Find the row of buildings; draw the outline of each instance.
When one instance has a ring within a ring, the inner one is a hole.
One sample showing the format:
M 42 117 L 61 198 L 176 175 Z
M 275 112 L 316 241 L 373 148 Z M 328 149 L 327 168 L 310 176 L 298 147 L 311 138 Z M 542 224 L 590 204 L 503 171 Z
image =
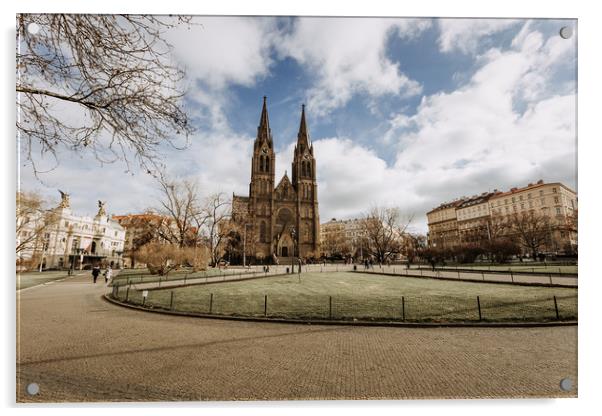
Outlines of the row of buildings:
M 427 213 L 428 227 L 428 246 L 442 248 L 452 248 L 462 244 L 490 239 L 495 232 L 495 226 L 516 215 L 530 212 L 540 215 L 546 215 L 549 219 L 548 237 L 543 248 L 543 252 L 554 254 L 571 254 L 577 245 L 577 231 L 569 226 L 577 212 L 577 193 L 560 182 L 548 183 L 540 180 L 523 187 L 515 187 L 507 191 L 494 190 L 469 197 L 463 197 L 440 205 Z

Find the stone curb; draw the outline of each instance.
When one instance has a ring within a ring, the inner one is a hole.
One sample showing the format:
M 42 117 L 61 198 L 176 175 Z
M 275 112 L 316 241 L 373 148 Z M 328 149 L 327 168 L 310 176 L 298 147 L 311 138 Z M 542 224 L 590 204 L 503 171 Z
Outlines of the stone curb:
M 523 327 L 527 328 L 532 327 L 545 327 L 574 326 L 578 325 L 578 321 L 522 322 L 469 322 L 441 323 L 419 322 L 415 323 L 409 322 L 346 321 L 328 320 L 310 320 L 262 317 L 250 317 L 219 315 L 198 313 L 177 311 L 172 311 L 164 309 L 153 309 L 127 303 L 116 300 L 105 294 L 100 296 L 107 302 L 120 306 L 141 311 L 169 315 L 196 318 L 227 320 L 255 322 L 264 322 L 290 324 L 319 325 L 360 326 L 393 327 L 424 328 L 457 327 L 486 328 Z

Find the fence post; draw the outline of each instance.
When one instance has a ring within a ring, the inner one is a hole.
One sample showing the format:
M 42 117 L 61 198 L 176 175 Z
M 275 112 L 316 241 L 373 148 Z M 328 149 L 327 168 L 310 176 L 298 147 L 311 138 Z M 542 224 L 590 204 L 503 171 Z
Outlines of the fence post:
M 173 310 L 173 304 L 174 296 L 174 292 L 172 291 L 169 293 L 171 294 L 170 297 L 170 310 Z
M 187 276 L 189 274 L 185 274 L 184 279 L 184 284 L 186 284 Z
M 213 298 L 213 292 L 212 294 L 211 292 L 210 297 L 209 314 L 212 314 Z
M 126 289 L 126 295 L 125 302 L 128 302 L 129 296 L 129 292 L 130 288 L 129 285 Z
M 557 302 L 556 296 L 555 295 L 553 296 L 555 311 L 557 321 L 558 319 L 559 321 L 559 312 Z
M 482 319 L 481 308 L 480 302 L 480 298 L 477 294 L 477 303 L 478 307 L 479 321 L 483 320 Z
M 549 276 L 549 283 L 551 287 L 553 285 L 552 278 L 552 273 L 550 273 Z
M 118 298 L 119 296 L 119 290 L 120 286 L 118 285 L 116 285 L 115 288 L 116 289 L 115 292 L 115 297 Z
M 161 277 L 159 277 L 159 282 L 158 287 L 161 287 Z
M 420 275 L 422 278 L 423 272 L 422 268 L 418 269 L 420 270 Z
M 402 298 L 402 320 L 405 321 L 405 300 L 403 295 Z
M 267 317 L 267 295 L 268 294 L 264 295 L 264 317 Z
M 482 271 L 482 280 L 485 281 L 484 275 L 484 271 Z
M 329 319 L 332 319 L 332 296 L 329 296 Z
M 457 274 L 459 280 L 460 278 L 460 272 L 457 268 Z
M 514 283 L 513 273 L 511 269 L 510 271 L 511 279 L 512 283 Z

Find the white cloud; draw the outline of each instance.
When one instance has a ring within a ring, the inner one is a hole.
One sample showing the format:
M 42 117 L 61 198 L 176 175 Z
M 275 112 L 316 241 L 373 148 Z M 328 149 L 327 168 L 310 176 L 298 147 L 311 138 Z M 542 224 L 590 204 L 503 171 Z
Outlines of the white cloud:
M 576 142 L 575 131 L 575 96 L 551 84 L 554 66 L 561 64 L 567 53 L 574 52 L 574 42 L 559 43 L 555 36 L 545 40 L 538 31 L 523 31 L 516 38 L 511 50 L 491 49 L 479 58 L 481 66 L 467 85 L 455 91 L 424 97 L 415 115 L 409 117 L 402 114 L 392 117 L 389 137 L 394 137 L 400 147 L 394 167 L 412 186 L 416 193 L 432 201 L 433 206 L 447 199 L 498 188 L 506 188 L 542 178 L 548 180 L 561 180 L 570 186 L 574 184 Z M 517 109 L 519 103 L 524 112 Z
M 456 50 L 465 54 L 471 54 L 476 52 L 483 39 L 489 36 L 504 30 L 518 23 L 518 20 L 508 19 L 463 19 L 449 18 L 447 19 L 438 19 L 438 25 L 440 30 L 439 43 L 439 47 L 442 52 L 452 52 Z
M 182 25 L 167 33 L 167 38 L 174 47 L 175 58 L 185 66 L 189 74 L 195 78 L 202 80 L 205 85 L 213 89 L 220 89 L 232 84 L 251 86 L 260 78 L 265 77 L 269 72 L 269 67 L 272 62 L 270 55 L 275 28 L 275 20 L 267 18 L 236 17 L 195 17 L 193 21 L 194 25 L 189 28 Z
M 291 33 L 284 36 L 275 46 L 282 57 L 292 57 L 301 65 L 307 67 L 307 71 L 315 74 L 317 78 L 315 85 L 308 91 L 308 101 L 314 115 L 324 115 L 336 108 L 345 105 L 356 93 L 363 93 L 373 96 L 379 96 L 384 94 L 413 95 L 417 94 L 422 90 L 420 84 L 403 74 L 398 64 L 390 60 L 385 53 L 387 37 L 392 34 L 408 39 L 415 37 L 430 26 L 430 20 L 408 19 L 348 18 L 325 19 L 321 18 L 300 18 L 294 22 Z

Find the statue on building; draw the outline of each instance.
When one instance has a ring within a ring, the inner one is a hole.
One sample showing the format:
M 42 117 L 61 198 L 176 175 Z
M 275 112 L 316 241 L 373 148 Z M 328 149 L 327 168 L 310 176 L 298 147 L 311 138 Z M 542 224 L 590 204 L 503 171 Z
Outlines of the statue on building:
M 106 216 L 107 214 L 105 208 L 105 204 L 107 203 L 100 200 L 98 200 L 98 205 L 99 209 L 97 215 L 98 216 Z
M 69 194 L 66 193 L 60 190 L 58 190 L 61 196 L 61 201 L 59 205 L 59 208 L 69 208 L 70 206 Z

